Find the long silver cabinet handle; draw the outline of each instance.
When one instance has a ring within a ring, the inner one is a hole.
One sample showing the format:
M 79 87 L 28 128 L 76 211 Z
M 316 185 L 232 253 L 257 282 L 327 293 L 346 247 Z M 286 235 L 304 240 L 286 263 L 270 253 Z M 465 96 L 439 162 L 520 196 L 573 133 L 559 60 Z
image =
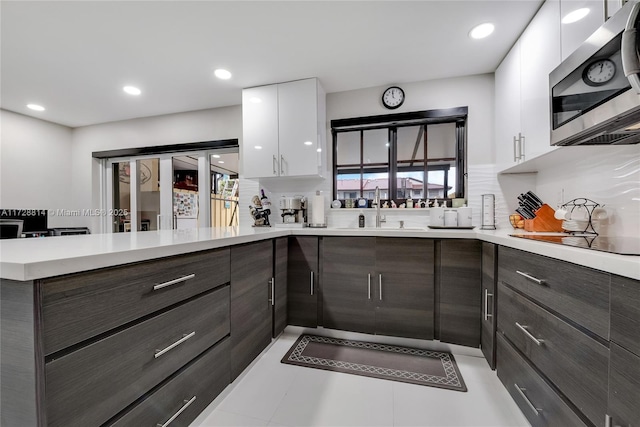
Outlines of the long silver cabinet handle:
M 519 159 L 520 159 L 524 161 L 525 159 L 525 137 L 524 135 L 520 135 L 520 155 Z
M 157 358 L 179 345 L 183 343 L 194 336 L 195 336 L 196 332 L 194 331 L 188 334 L 184 334 L 182 338 L 165 348 L 161 350 L 156 350 L 153 358 Z
M 277 162 L 276 157 L 277 156 L 273 155 L 273 163 L 272 161 L 273 167 L 273 175 L 278 175 L 278 173 L 276 169 L 277 165 L 276 167 Z
M 284 166 L 285 161 L 283 155 L 281 155 L 280 158 L 280 175 L 283 176 L 285 175 Z
M 517 322 L 515 322 L 516 326 L 525 333 L 525 335 L 535 342 L 536 345 L 541 346 L 544 342 L 544 340 L 540 339 L 539 339 L 534 336 L 528 331 L 528 327 L 526 325 L 522 325 Z
M 488 290 L 489 289 L 485 288 L 484 309 L 484 319 L 485 321 L 489 320 L 487 319 L 494 316 L 493 315 L 488 313 L 488 299 L 489 297 L 493 297 L 493 294 L 492 293 L 488 293 Z
M 368 298 L 370 301 L 371 297 L 371 275 L 369 272 L 368 277 Z
M 271 297 L 270 301 L 272 306 L 276 305 L 275 304 L 275 278 L 271 278 L 270 280 L 271 290 Z
M 182 277 L 169 281 L 159 284 L 153 286 L 153 290 L 158 290 L 175 284 L 180 283 L 193 278 L 195 277 L 195 274 L 192 274 Z
M 529 280 L 534 282 L 540 285 L 544 285 L 545 284 L 545 280 L 543 279 L 539 279 L 528 274 L 523 272 L 519 271 L 516 270 L 516 273 L 528 279 Z
M 542 412 L 542 409 L 538 408 L 536 408 L 533 404 L 527 397 L 524 393 L 527 390 L 524 388 L 522 388 L 517 385 L 517 383 L 513 383 L 516 389 L 521 396 L 527 403 L 528 405 L 535 414 L 537 416 L 539 416 L 539 412 Z
M 517 139 L 515 135 L 514 134 L 513 141 L 513 146 L 514 162 L 516 162 L 517 161 L 519 157 L 518 158 L 517 147 Z
M 310 295 L 313 296 L 314 294 L 314 273 L 313 269 L 310 273 Z
M 185 410 L 196 400 L 196 396 L 194 395 L 191 399 L 187 400 L 184 400 L 184 405 L 170 418 L 164 423 L 162 424 L 158 423 L 156 427 L 165 427 L 169 426 L 171 422 L 172 422 Z
M 379 300 L 382 301 L 382 274 L 379 274 Z

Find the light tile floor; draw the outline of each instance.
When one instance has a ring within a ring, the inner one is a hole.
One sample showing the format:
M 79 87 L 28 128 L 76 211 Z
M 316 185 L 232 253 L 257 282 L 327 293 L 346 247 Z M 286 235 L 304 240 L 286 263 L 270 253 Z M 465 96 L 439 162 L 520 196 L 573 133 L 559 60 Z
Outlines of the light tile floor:
M 305 329 L 288 326 L 284 333 L 232 384 L 192 423 L 191 427 L 228 426 L 274 426 L 287 427 L 310 426 L 420 426 L 511 427 L 530 426 L 527 421 L 478 350 L 470 350 L 455 346 L 451 348 L 468 389 L 466 393 L 442 389 L 282 364 L 280 360 Z M 312 333 L 410 346 L 415 343 L 410 340 L 392 339 L 324 330 L 308 330 Z

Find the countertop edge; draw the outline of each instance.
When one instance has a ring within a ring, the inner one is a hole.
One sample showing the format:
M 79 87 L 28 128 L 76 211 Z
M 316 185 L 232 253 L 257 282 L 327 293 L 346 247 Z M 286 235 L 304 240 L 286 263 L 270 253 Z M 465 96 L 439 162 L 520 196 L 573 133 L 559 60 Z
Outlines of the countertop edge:
M 368 228 L 362 229 L 322 228 L 275 228 L 268 229 L 237 231 L 237 235 L 203 238 L 193 241 L 172 242 L 152 244 L 146 247 L 117 250 L 93 254 L 37 260 L 32 262 L 0 261 L 0 278 L 18 281 L 27 281 L 132 263 L 182 254 L 231 246 L 292 235 L 311 236 L 343 236 L 404 237 L 446 239 L 450 238 L 463 239 L 476 239 L 557 259 L 633 279 L 640 280 L 640 256 L 619 255 L 511 237 L 508 235 L 514 230 L 435 230 L 431 229 L 417 230 L 382 229 Z M 201 229 L 215 235 L 215 229 Z

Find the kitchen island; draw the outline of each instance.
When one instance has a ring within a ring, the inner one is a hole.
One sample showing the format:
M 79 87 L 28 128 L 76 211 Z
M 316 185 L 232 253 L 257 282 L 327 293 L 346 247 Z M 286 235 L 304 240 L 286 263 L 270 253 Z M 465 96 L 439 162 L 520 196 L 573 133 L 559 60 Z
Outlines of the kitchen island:
M 609 288 L 628 293 L 627 300 L 636 298 L 640 267 L 640 258 L 509 237 L 513 230 L 451 230 L 380 228 L 244 228 L 230 227 L 10 240 L 0 242 L 2 325 L 2 381 L 1 408 L 3 425 L 136 425 L 149 422 L 162 423 L 174 416 L 192 420 L 214 397 L 233 381 L 287 324 L 299 324 L 293 313 L 318 313 L 310 325 L 445 342 L 479 348 L 495 348 L 496 283 L 503 282 L 553 309 L 554 317 L 588 329 L 586 349 L 597 343 L 601 365 L 608 361 L 609 327 Z M 506 352 L 503 338 L 497 352 L 511 363 L 527 363 Z M 364 283 L 364 292 L 355 298 L 344 286 L 360 286 Z M 517 271 L 542 271 L 544 281 Z M 597 321 L 592 324 L 584 314 L 598 309 Z M 367 274 L 369 278 L 369 302 L 359 306 L 358 298 L 366 299 Z M 548 290 L 530 288 L 531 280 L 544 283 Z M 344 305 L 361 311 L 362 316 L 342 311 Z M 627 301 L 612 294 L 611 303 L 623 304 Z M 420 264 L 410 282 L 405 274 Z M 584 288 L 593 284 L 600 299 Z M 607 408 L 599 407 L 592 417 L 599 417 Z M 495 350 L 486 359 L 494 367 Z M 634 346 L 619 338 L 620 342 L 634 351 Z M 566 280 L 566 274 L 575 275 L 579 280 Z M 548 375 L 562 387 L 562 379 Z M 512 260 L 499 266 L 496 260 Z M 403 276 L 402 283 L 394 280 L 394 276 Z

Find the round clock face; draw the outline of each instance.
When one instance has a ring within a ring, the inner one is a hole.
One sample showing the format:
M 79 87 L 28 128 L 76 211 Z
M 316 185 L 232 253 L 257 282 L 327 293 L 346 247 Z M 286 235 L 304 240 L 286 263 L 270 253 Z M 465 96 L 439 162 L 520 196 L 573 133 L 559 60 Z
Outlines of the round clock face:
M 400 87 L 392 86 L 385 90 L 382 96 L 382 102 L 385 107 L 389 109 L 394 109 L 400 107 L 404 101 L 405 97 L 404 91 Z
M 585 83 L 591 86 L 598 86 L 603 85 L 612 80 L 616 72 L 616 67 L 614 62 L 608 59 L 602 59 L 593 62 L 584 69 L 583 76 Z

